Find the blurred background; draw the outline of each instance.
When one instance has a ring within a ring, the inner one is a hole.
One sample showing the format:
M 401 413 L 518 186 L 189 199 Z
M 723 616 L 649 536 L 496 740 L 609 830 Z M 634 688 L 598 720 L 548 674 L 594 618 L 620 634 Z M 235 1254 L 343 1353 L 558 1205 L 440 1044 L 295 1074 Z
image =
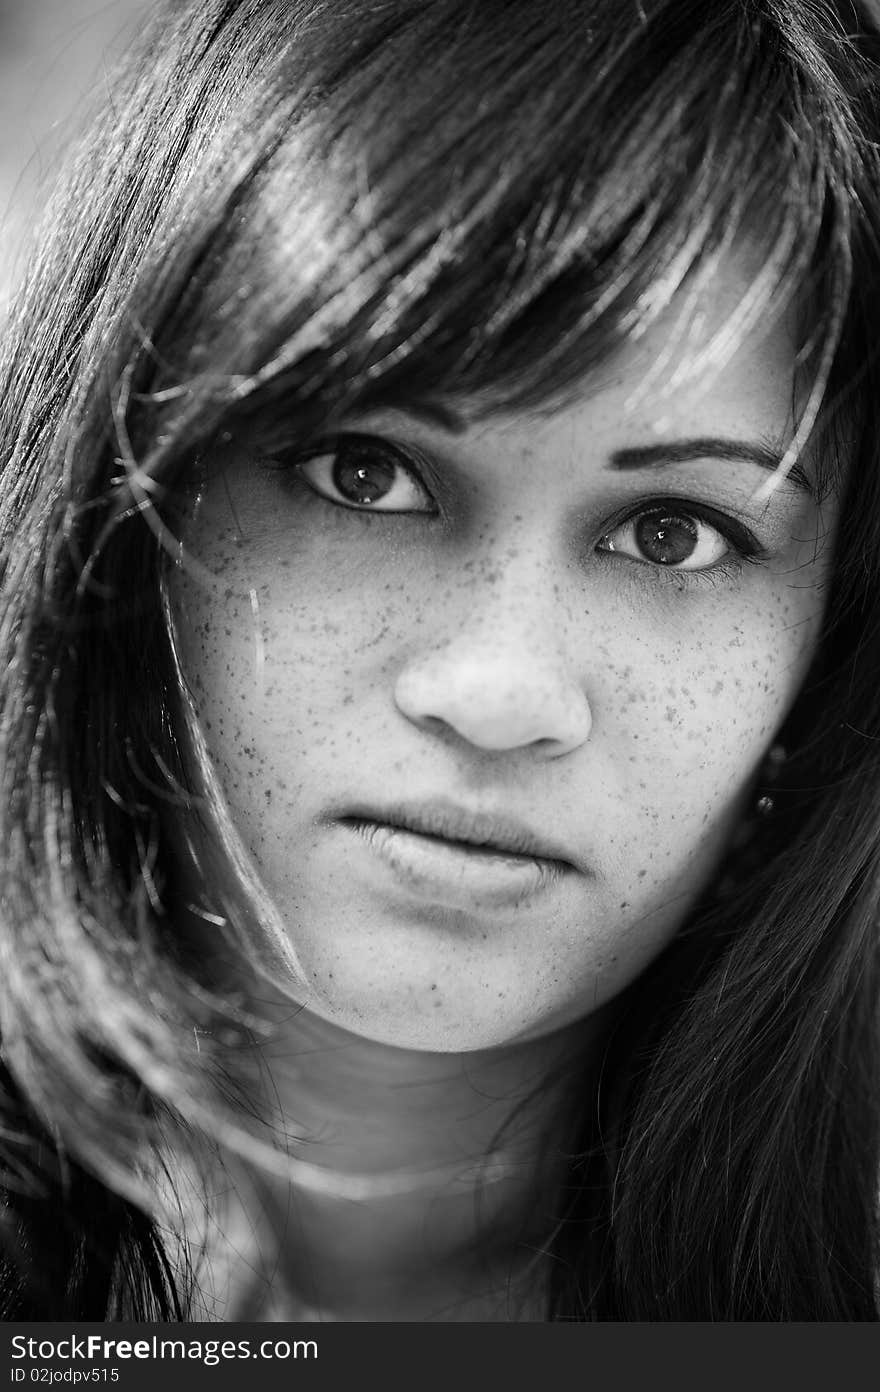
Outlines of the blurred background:
M 16 261 L 35 211 L 39 173 L 50 165 L 82 109 L 83 102 L 103 80 L 104 72 L 150 6 L 150 0 L 0 0 L 0 315 L 4 312 L 16 271 Z

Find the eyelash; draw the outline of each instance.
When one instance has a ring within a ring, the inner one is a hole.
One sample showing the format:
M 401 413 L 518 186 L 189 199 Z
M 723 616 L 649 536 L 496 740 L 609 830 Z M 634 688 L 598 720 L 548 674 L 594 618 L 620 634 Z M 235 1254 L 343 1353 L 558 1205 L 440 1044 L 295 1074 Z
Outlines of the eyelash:
M 740 575 L 745 565 L 759 565 L 767 555 L 766 549 L 744 524 L 708 505 L 675 495 L 658 495 L 642 500 L 621 513 L 603 533 L 602 541 L 628 523 L 658 513 L 704 523 L 718 533 L 729 547 L 728 552 L 716 562 L 699 569 L 690 570 L 625 556 L 640 571 L 647 572 L 647 576 L 662 578 L 681 590 L 701 584 L 715 585 L 720 581 Z M 615 555 L 613 549 L 598 547 L 605 555 Z
M 716 584 L 720 580 L 740 574 L 745 564 L 759 564 L 766 551 L 746 526 L 709 506 L 676 496 L 658 495 L 643 500 L 624 511 L 606 527 L 595 547 L 599 554 L 624 558 L 651 576 L 661 576 L 681 589 L 700 583 Z M 441 482 L 428 461 L 408 448 L 373 436 L 347 432 L 317 442 L 306 450 L 270 456 L 261 453 L 258 460 L 264 467 L 295 475 L 314 496 L 342 512 L 353 512 L 374 522 L 382 518 L 405 516 L 438 516 L 442 511 L 434 496 L 442 490 Z M 429 508 L 376 508 L 326 497 L 303 473 L 306 465 L 323 457 L 338 455 L 343 444 L 368 459 L 388 461 L 412 482 L 433 506 Z M 718 561 L 701 569 L 687 570 L 645 559 L 641 560 L 600 544 L 621 528 L 648 515 L 663 512 L 675 517 L 704 523 L 719 533 L 731 550 Z
M 348 432 L 319 440 L 309 448 L 290 453 L 284 452 L 274 456 L 260 454 L 258 458 L 262 466 L 292 475 L 306 486 L 316 498 L 344 512 L 353 512 L 371 521 L 392 516 L 415 515 L 436 516 L 442 511 L 435 501 L 435 494 L 442 491 L 440 481 L 426 459 L 407 448 L 372 436 Z M 409 478 L 434 506 L 421 510 L 406 508 L 376 508 L 326 497 L 308 479 L 304 471 L 306 465 L 323 457 L 331 457 L 339 454 L 341 445 L 363 452 L 364 458 L 388 460 Z M 427 475 L 430 483 L 425 482 L 423 475 Z

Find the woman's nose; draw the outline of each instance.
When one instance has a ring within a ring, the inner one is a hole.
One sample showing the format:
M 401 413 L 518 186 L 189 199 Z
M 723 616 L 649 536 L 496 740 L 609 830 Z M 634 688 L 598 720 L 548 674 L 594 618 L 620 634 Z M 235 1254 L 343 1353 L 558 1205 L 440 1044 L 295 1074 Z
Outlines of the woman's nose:
M 586 693 L 544 631 L 509 618 L 490 629 L 485 623 L 463 631 L 439 646 L 413 657 L 399 674 L 395 687 L 396 705 L 411 722 L 428 727 L 442 724 L 480 750 L 501 751 L 533 746 L 546 757 L 559 757 L 576 749 L 587 740 L 593 722 Z

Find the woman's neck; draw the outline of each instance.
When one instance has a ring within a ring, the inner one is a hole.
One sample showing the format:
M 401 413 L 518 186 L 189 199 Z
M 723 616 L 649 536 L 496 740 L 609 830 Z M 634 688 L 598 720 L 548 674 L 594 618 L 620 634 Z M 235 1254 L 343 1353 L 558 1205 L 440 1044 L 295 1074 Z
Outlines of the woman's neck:
M 290 1138 L 291 1180 L 251 1178 L 251 1199 L 264 1213 L 264 1228 L 278 1237 L 273 1260 L 292 1302 L 341 1319 L 513 1318 L 520 1307 L 514 1289 L 518 1281 L 534 1300 L 536 1253 L 543 1251 L 559 1217 L 556 1198 L 566 1167 L 573 1084 L 585 1077 L 595 1021 L 540 1039 L 478 1053 L 440 1054 L 388 1047 L 344 1031 L 303 1010 L 276 1011 L 272 1038 L 260 1048 L 261 1073 L 269 1079 L 275 1129 Z

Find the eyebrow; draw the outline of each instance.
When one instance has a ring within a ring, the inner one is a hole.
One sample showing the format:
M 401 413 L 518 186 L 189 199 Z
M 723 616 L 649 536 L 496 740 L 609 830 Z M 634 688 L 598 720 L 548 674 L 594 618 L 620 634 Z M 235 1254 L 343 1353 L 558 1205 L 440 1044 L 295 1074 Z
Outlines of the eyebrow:
M 693 439 L 673 440 L 650 445 L 624 448 L 614 451 L 609 458 L 609 467 L 623 471 L 643 469 L 657 469 L 711 458 L 716 460 L 751 463 L 770 473 L 777 472 L 783 457 L 783 452 L 762 441 L 744 441 L 719 437 L 698 437 Z M 786 477 L 812 497 L 816 496 L 815 487 L 800 463 L 796 462 L 787 470 Z

